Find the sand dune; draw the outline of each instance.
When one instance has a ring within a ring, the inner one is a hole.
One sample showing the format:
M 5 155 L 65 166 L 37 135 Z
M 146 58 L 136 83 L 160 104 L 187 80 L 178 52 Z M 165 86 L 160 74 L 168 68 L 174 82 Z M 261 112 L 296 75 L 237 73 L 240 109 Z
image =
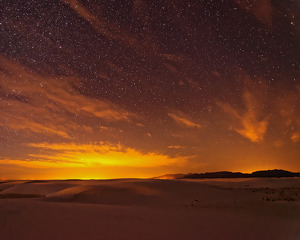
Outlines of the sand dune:
M 184 180 L 149 180 L 129 179 L 94 181 L 24 181 L 0 183 L 0 229 L 1 239 L 93 239 L 219 239 L 300 239 L 300 179 L 268 179 Z M 36 198 L 24 198 L 31 194 L 36 194 Z
M 46 182 L 32 183 L 25 182 L 23 183 L 15 184 L 4 190 L 0 192 L 2 194 L 8 193 L 21 194 L 33 194 L 46 195 L 52 193 L 74 186 L 74 184 L 61 182 L 57 183 L 50 182 Z

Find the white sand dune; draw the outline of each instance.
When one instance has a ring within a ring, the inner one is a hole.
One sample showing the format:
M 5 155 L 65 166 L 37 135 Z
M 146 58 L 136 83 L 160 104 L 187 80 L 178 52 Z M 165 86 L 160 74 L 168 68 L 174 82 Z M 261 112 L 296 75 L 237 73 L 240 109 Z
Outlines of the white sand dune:
M 43 239 L 47 240 L 72 239 L 136 239 L 143 240 L 164 239 L 181 240 L 198 239 L 270 239 L 295 240 L 300 239 L 300 179 L 263 179 L 189 180 L 148 180 L 130 179 L 95 181 L 58 181 L 36 182 L 13 182 L 0 184 L 0 235 L 2 240 L 19 239 Z M 46 196 L 34 198 L 23 198 L 23 194 L 37 194 Z

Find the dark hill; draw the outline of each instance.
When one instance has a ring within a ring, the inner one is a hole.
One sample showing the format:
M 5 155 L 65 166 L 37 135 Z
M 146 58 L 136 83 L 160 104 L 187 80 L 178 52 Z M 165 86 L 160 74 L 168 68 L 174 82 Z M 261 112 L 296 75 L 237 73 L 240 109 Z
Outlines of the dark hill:
M 283 170 L 273 169 L 275 170 L 270 170 L 256 171 L 250 174 L 246 173 L 236 172 L 223 171 L 217 172 L 197 173 L 191 174 L 187 174 L 184 176 L 180 178 L 184 179 L 196 179 L 217 178 L 271 178 L 292 177 L 300 177 L 300 173 L 285 171 L 287 170 Z
M 184 178 L 242 178 L 247 176 L 250 174 L 246 174 L 239 172 L 235 172 L 222 171 L 218 172 L 210 172 L 197 174 L 189 174 L 183 177 Z
M 252 173 L 251 176 L 252 177 L 300 177 L 300 173 L 296 173 L 283 170 L 279 170 L 275 169 L 273 170 L 257 171 Z

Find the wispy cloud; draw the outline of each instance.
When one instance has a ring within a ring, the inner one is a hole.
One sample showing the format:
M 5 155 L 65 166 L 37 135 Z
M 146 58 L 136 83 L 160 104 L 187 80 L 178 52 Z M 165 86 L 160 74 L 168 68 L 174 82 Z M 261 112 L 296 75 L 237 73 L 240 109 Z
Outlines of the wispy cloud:
M 170 149 L 184 149 L 185 147 L 186 146 L 175 145 L 171 145 L 167 147 Z
M 172 113 L 168 113 L 169 118 L 170 117 L 176 122 L 182 126 L 183 126 L 191 128 L 197 128 L 201 129 L 203 127 L 200 124 L 196 123 L 190 119 L 184 114 L 180 112 L 176 113 L 178 114 Z
M 238 121 L 239 126 L 232 129 L 252 142 L 258 143 L 264 140 L 264 137 L 269 123 L 268 116 L 260 117 L 259 108 L 260 110 L 259 104 L 254 96 L 249 91 L 245 91 L 243 95 L 243 99 L 246 109 L 243 111 L 239 111 L 235 109 L 227 103 L 218 102 L 218 104 L 222 110 L 232 116 L 235 120 L 239 120 Z
M 79 93 L 74 87 L 79 84 L 79 79 L 66 77 L 56 78 L 49 76 L 43 76 L 33 73 L 19 64 L 9 61 L 3 57 L 1 58 L 2 68 L 0 71 L 1 77 L 0 95 L 1 99 L 0 104 L 0 126 L 30 134 L 39 134 L 50 137 L 55 136 L 66 139 L 71 139 L 75 135 L 79 135 L 85 132 L 89 135 L 98 126 L 100 122 L 107 122 L 112 123 L 121 121 L 129 123 L 136 116 L 108 101 L 101 99 L 91 98 Z M 93 124 L 96 120 L 98 124 Z
M 36 154 L 31 154 L 27 157 L 31 160 L 26 159 L 24 160 L 13 160 L 5 159 L 1 160 L 1 164 L 16 164 L 21 166 L 32 167 L 90 167 L 109 166 L 132 167 L 153 167 L 173 165 L 181 166 L 185 164 L 189 158 L 181 156 L 172 157 L 159 153 L 151 152 L 143 153 L 133 148 L 128 148 L 119 144 L 117 145 L 101 142 L 96 143 L 86 144 L 77 144 L 73 143 L 69 144 L 51 144 L 47 143 L 29 144 L 28 146 L 35 149 Z

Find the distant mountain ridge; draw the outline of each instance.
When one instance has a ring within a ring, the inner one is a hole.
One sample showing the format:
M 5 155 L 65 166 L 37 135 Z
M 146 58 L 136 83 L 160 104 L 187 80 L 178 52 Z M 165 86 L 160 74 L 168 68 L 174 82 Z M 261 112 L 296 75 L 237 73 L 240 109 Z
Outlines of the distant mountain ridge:
M 279 169 L 276 169 L 272 170 L 267 170 L 257 171 L 250 173 L 233 172 L 225 171 L 213 172 L 199 173 L 177 174 L 168 174 L 161 176 L 155 178 L 157 179 L 199 179 L 220 178 L 271 178 L 292 177 L 300 177 L 300 172 L 292 172 L 284 170 Z

